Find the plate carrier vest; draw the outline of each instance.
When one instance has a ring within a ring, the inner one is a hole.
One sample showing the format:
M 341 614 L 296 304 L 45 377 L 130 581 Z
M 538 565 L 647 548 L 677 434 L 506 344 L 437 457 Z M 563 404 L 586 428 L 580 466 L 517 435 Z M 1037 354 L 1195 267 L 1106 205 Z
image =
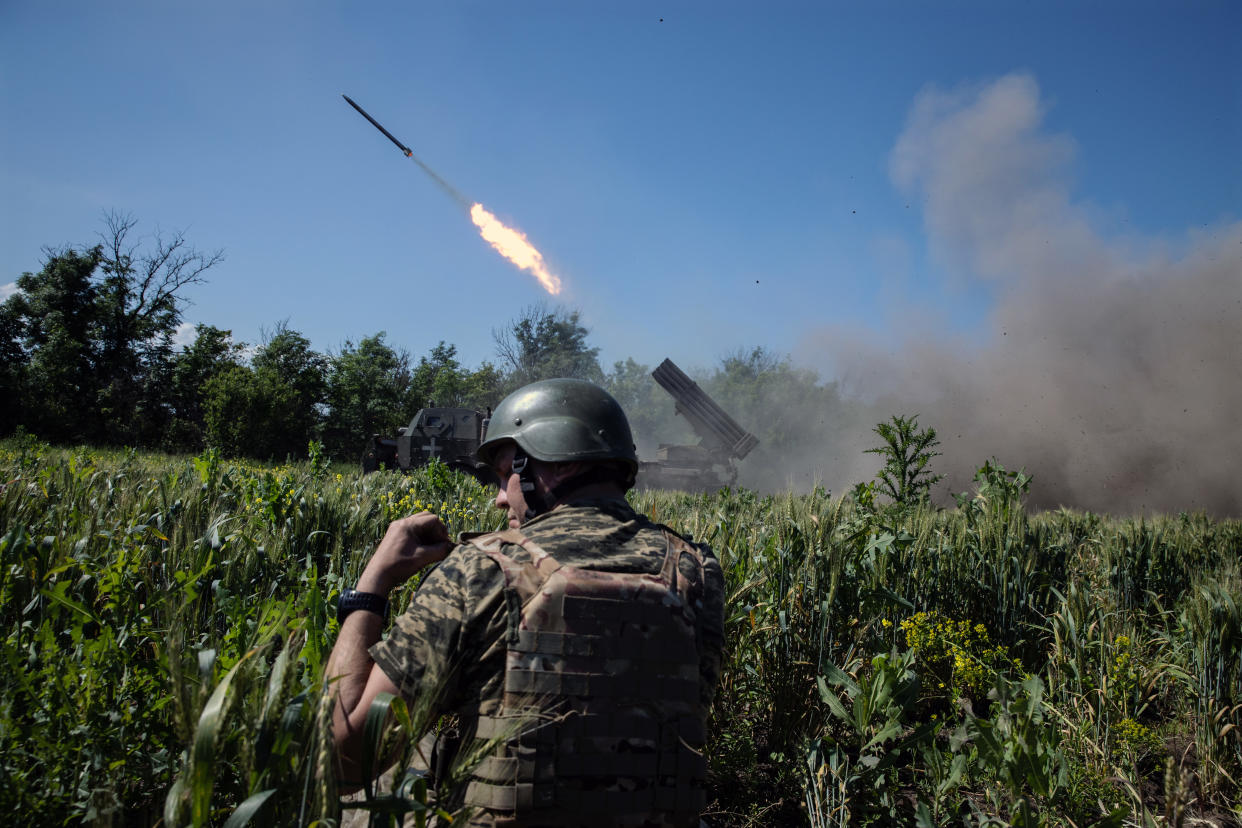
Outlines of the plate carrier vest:
M 700 671 L 691 586 L 677 568 L 680 555 L 689 555 L 702 574 L 704 561 L 698 549 L 662 526 L 668 544 L 659 574 L 594 571 L 562 564 L 515 529 L 494 533 L 473 542 L 504 570 L 509 621 L 503 701 L 499 715 L 478 717 L 477 739 L 493 741 L 497 747 L 476 767 L 465 794 L 465 803 L 510 817 L 504 823 L 540 822 L 638 825 L 651 819 L 663 824 L 695 825 L 704 806 L 706 762 L 703 751 L 707 715 L 700 698 Z M 504 544 L 517 544 L 530 555 L 531 563 L 519 563 L 501 551 Z

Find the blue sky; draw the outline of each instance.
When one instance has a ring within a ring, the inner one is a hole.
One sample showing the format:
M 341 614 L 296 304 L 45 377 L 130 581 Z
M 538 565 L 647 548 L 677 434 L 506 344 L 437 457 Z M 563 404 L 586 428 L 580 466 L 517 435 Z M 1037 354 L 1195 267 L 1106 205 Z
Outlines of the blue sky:
M 316 3 L 7 2 L 0 5 L 0 189 L 0 285 L 40 266 L 43 246 L 91 243 L 108 208 L 133 213 L 141 230 L 180 229 L 201 249 L 223 248 L 227 258 L 191 294 L 185 320 L 223 326 L 248 343 L 285 318 L 323 351 L 381 330 L 416 357 L 446 339 L 470 366 L 493 356 L 491 331 L 546 297 L 535 282 L 488 247 L 462 210 L 340 99 L 347 92 L 455 187 L 527 234 L 566 285 L 560 301 L 581 312 L 606 363 L 629 356 L 651 365 L 668 355 L 687 366 L 706 366 L 727 353 L 761 344 L 829 374 L 836 363 L 817 357 L 816 332 L 837 328 L 880 343 L 905 337 L 912 320 L 947 337 L 986 338 L 1000 289 L 962 258 L 945 254 L 927 188 L 898 186 L 891 161 L 918 102 L 930 94 L 971 96 L 1007 77 L 1029 80 L 1040 111 L 1031 131 L 1066 149 L 1054 172 L 1098 239 L 1185 252 L 1194 229 L 1238 220 L 1242 203 L 1242 4 L 1224 2 L 948 3 L 576 3 L 566 2 Z

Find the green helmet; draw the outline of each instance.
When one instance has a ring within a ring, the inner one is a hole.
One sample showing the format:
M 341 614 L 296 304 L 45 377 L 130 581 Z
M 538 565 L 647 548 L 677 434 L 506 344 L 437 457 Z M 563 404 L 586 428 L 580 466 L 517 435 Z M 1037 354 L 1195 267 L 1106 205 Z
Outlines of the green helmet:
M 638 467 L 637 455 L 627 418 L 617 401 L 603 389 L 585 380 L 563 378 L 540 381 L 524 386 L 503 399 L 491 415 L 485 439 L 477 450 L 478 459 L 491 466 L 497 449 L 511 440 L 530 457 L 547 462 L 620 460 L 629 466 L 632 478 Z

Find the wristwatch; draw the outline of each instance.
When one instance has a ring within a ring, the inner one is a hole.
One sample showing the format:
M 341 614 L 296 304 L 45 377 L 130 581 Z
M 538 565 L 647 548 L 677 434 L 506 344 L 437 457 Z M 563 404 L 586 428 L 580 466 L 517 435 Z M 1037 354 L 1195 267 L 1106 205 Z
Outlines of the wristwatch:
M 360 592 L 350 588 L 346 588 L 341 593 L 337 603 L 337 619 L 340 624 L 351 613 L 357 610 L 363 610 L 379 614 L 386 622 L 388 617 L 389 603 L 387 597 L 374 593 Z

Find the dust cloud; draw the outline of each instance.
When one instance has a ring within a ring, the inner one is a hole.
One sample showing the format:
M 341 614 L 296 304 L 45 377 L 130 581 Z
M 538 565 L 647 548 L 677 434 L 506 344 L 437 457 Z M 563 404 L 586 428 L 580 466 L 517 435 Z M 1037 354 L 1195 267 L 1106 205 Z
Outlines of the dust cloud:
M 1039 507 L 1066 506 L 1125 514 L 1203 509 L 1215 515 L 1242 516 L 1242 427 L 1242 221 L 1223 221 L 1168 240 L 1128 236 L 1103 229 L 1098 211 L 1072 200 L 1069 168 L 1077 149 L 1069 137 L 1051 134 L 1044 126 L 1045 107 L 1034 79 L 1014 74 L 984 86 L 951 92 L 929 89 L 918 96 L 889 160 L 894 183 L 922 206 L 931 255 L 938 265 L 962 280 L 985 280 L 995 299 L 983 332 L 952 337 L 932 318 L 910 323 L 898 343 L 856 330 L 822 329 L 807 334 L 793 356 L 825 376 L 843 377 L 882 416 L 918 413 L 922 424 L 938 428 L 944 454 L 933 465 L 949 477 L 937 487 L 938 500 L 969 487 L 975 469 L 993 455 L 1008 468 L 1024 467 L 1035 475 L 1030 504 Z M 828 470 L 830 458 L 816 458 Z

